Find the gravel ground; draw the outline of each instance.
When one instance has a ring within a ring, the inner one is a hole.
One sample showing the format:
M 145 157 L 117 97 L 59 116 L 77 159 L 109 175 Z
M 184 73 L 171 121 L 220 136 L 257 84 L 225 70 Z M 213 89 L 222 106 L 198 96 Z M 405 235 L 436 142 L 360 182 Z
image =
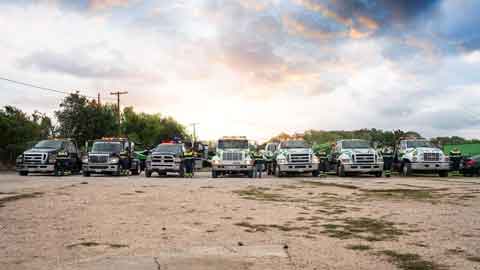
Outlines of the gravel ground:
M 480 178 L 440 178 L 436 177 L 386 178 L 363 177 L 351 178 L 319 177 L 266 178 L 262 179 L 232 178 L 209 179 L 207 173 L 201 173 L 192 179 L 129 177 L 94 177 L 68 176 L 64 177 L 40 176 L 20 177 L 14 174 L 0 174 L 0 268 L 5 270 L 34 269 L 296 269 L 396 269 L 419 270 L 454 269 L 480 269 Z

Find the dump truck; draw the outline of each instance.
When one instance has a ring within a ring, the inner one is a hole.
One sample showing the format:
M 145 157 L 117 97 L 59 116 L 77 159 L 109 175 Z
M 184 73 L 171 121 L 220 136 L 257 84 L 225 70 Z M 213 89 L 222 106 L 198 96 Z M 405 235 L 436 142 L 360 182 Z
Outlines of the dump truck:
M 104 138 L 93 141 L 92 145 L 87 154 L 82 158 L 83 168 L 82 166 L 83 176 L 88 177 L 92 174 L 109 174 L 113 176 L 126 175 L 130 173 L 133 175 L 139 175 L 141 171 L 140 161 L 135 158 L 134 147 L 134 143 L 127 138 L 120 138 L 115 137 L 111 138 Z M 89 144 L 87 141 L 86 145 L 86 149 L 89 149 Z
M 212 178 L 217 178 L 218 176 L 236 174 L 242 174 L 251 178 L 253 177 L 254 167 L 249 148 L 249 142 L 247 138 L 243 136 L 225 136 L 218 140 L 216 153 L 211 162 L 212 166 Z
M 26 176 L 30 173 L 53 173 L 58 176 L 62 175 L 66 172 L 73 173 L 79 173 L 82 165 L 81 160 L 81 154 L 75 142 L 70 139 L 50 139 L 48 140 L 43 140 L 34 145 L 34 146 L 17 157 L 16 162 L 16 169 L 19 175 Z
M 442 177 L 447 177 L 450 167 L 449 157 L 444 154 L 442 150 L 436 147 L 428 140 L 419 138 L 400 139 L 395 148 L 394 153 L 393 169 L 399 172 L 404 176 L 410 176 L 413 172 L 430 173 L 437 173 Z
M 279 143 L 276 148 L 274 154 L 272 168 L 273 166 L 273 172 L 278 178 L 287 174 L 311 173 L 314 177 L 320 175 L 319 166 L 319 158 L 314 153 L 313 149 L 303 140 L 287 140 Z

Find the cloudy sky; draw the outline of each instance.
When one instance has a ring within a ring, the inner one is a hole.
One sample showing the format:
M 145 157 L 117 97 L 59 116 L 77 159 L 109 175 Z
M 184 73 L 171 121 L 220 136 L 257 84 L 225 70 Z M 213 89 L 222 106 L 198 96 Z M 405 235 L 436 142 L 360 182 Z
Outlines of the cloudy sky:
M 309 129 L 401 128 L 420 131 L 424 136 L 457 135 L 480 138 L 480 1 L 471 0 L 223 0 L 146 1 L 140 0 L 0 0 L 0 76 L 66 91 L 81 90 L 82 94 L 95 96 L 100 92 L 105 100 L 113 90 L 125 90 L 129 92 L 122 102 L 144 112 L 158 112 L 175 117 L 184 124 L 199 123 L 199 134 L 202 139 L 214 139 L 224 135 L 244 135 L 261 140 L 281 132 L 299 132 Z M 0 105 L 13 105 L 30 112 L 36 110 L 51 114 L 57 107 L 63 96 L 0 81 Z

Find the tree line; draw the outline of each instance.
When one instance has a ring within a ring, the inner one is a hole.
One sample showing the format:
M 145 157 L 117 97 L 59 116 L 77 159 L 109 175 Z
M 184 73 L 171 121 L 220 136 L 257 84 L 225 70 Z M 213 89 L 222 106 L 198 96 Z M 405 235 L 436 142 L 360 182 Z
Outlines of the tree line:
M 63 99 L 58 109 L 54 113 L 54 120 L 41 112 L 28 114 L 15 107 L 9 106 L 0 109 L 0 157 L 0 161 L 12 163 L 18 155 L 40 140 L 50 138 L 73 138 L 81 148 L 87 141 L 105 137 L 112 137 L 118 134 L 117 106 L 112 104 L 101 104 L 78 94 L 70 94 Z M 172 118 L 156 114 L 138 113 L 131 107 L 125 107 L 122 113 L 121 133 L 142 147 L 149 148 L 161 141 L 174 138 L 187 139 L 188 137 L 185 127 Z

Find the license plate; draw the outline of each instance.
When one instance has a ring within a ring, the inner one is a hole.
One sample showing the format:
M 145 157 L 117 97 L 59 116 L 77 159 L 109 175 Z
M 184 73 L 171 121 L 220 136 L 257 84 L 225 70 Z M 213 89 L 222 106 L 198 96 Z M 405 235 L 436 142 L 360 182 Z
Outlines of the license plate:
M 100 169 L 95 169 L 95 172 L 99 173 L 103 171 Z
M 234 166 L 225 166 L 226 169 L 235 169 L 238 167 Z

